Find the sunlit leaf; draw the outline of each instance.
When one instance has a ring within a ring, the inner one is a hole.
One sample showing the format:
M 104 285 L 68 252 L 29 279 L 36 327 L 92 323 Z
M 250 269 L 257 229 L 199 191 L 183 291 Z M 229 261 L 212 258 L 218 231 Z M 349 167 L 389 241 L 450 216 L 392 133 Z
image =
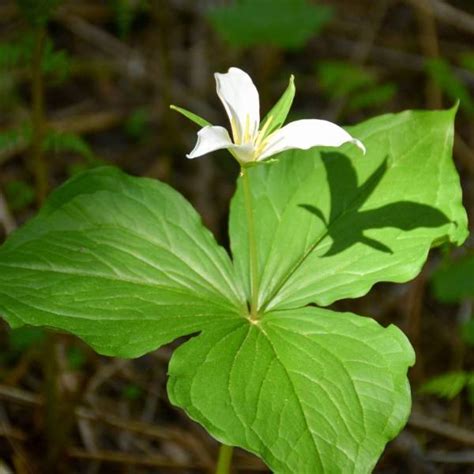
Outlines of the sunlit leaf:
M 419 272 L 431 246 L 447 241 L 459 244 L 467 237 L 466 214 L 461 201 L 461 188 L 452 160 L 452 146 L 454 110 L 438 112 L 407 112 L 375 118 L 350 129 L 350 133 L 364 143 L 368 153 L 363 157 L 352 144 L 336 149 L 283 152 L 275 164 L 249 169 L 258 245 L 260 284 L 259 307 L 268 309 L 297 307 L 310 303 L 327 305 L 339 299 L 363 295 L 376 283 L 382 281 L 406 282 Z M 238 272 L 249 294 L 248 236 L 241 222 L 245 222 L 245 215 L 242 188 L 240 184 L 231 206 L 230 231 L 232 248 Z
M 38 216 L 12 235 L 0 250 L 0 312 L 14 328 L 23 324 L 48 326 L 74 333 L 101 353 L 119 356 L 138 356 L 180 336 L 200 330 L 213 321 L 239 318 L 243 304 L 228 256 L 215 242 L 192 207 L 175 191 L 166 185 L 153 180 L 130 177 L 112 168 L 98 168 L 79 175 L 54 193 Z
M 347 313 L 343 314 L 315 308 L 270 312 L 256 325 L 244 320 L 207 331 L 183 345 L 175 352 L 170 363 L 168 390 L 171 401 L 185 409 L 189 416 L 203 425 L 217 439 L 227 444 L 240 446 L 261 456 L 273 472 L 307 474 L 337 472 L 365 473 L 370 472 L 388 441 L 398 433 L 406 421 L 410 408 L 410 395 L 406 375 L 407 367 L 414 362 L 414 354 L 404 335 L 393 326 L 385 329 L 370 319 Z

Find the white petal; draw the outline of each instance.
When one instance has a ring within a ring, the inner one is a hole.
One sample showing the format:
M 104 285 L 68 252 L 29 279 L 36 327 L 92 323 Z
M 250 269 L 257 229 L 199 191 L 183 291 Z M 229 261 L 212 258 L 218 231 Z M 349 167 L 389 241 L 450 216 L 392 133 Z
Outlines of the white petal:
M 237 68 L 231 67 L 226 74 L 215 73 L 217 93 L 224 106 L 230 121 L 236 144 L 247 143 L 255 136 L 258 131 L 260 120 L 259 94 L 252 80 L 248 74 Z
M 267 143 L 257 160 L 262 160 L 282 151 L 290 149 L 308 149 L 317 146 L 323 146 L 338 147 L 345 143 L 349 142 L 353 143 L 357 146 L 365 153 L 365 149 L 364 145 L 339 126 L 329 121 L 312 119 L 294 121 L 271 134 L 268 138 Z
M 239 163 L 244 164 L 249 162 L 254 161 L 255 153 L 255 147 L 251 144 L 245 144 L 241 145 L 232 145 L 229 149 Z
M 193 150 L 188 154 L 186 156 L 191 159 L 196 158 L 216 150 L 229 148 L 233 146 L 230 136 L 225 128 L 218 126 L 206 126 L 199 131 L 198 134 L 197 142 Z

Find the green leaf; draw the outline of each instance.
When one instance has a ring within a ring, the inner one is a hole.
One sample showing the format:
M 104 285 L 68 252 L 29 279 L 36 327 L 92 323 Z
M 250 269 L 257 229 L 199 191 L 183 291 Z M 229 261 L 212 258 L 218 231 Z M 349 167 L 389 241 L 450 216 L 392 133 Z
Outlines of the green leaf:
M 463 389 L 466 385 L 469 379 L 469 374 L 465 372 L 450 372 L 433 378 L 421 386 L 420 393 L 430 394 L 435 395 L 441 398 L 445 398 L 450 400 L 456 397 Z
M 406 421 L 410 408 L 410 392 L 406 377 L 407 367 L 414 363 L 414 354 L 404 335 L 396 327 L 382 328 L 373 320 L 348 313 L 343 314 L 316 308 L 271 312 L 255 325 L 243 320 L 228 323 L 212 330 L 207 330 L 175 350 L 170 363 L 168 391 L 171 402 L 186 410 L 189 416 L 203 425 L 217 439 L 226 444 L 239 446 L 260 455 L 273 472 L 306 474 L 338 472 L 364 473 L 371 472 L 386 443 L 398 433 Z
M 89 145 L 83 138 L 76 134 L 72 133 L 50 130 L 46 135 L 43 144 L 43 150 L 56 153 L 63 152 L 74 152 L 81 156 L 90 162 L 94 162 L 95 156 Z
M 72 346 L 67 349 L 66 354 L 69 369 L 74 371 L 79 370 L 84 367 L 87 361 L 87 358 L 84 350 L 76 346 Z
M 9 334 L 9 342 L 10 348 L 14 351 L 18 352 L 22 352 L 32 347 L 32 346 L 41 344 L 44 340 L 46 335 L 45 331 L 41 328 L 28 326 L 24 326 L 19 328 L 11 330 Z
M 55 50 L 53 42 L 49 39 L 47 39 L 42 60 L 42 71 L 49 76 L 48 82 L 51 83 L 53 78 L 55 83 L 62 83 L 68 76 L 70 74 L 72 59 L 65 50 Z
M 174 110 L 178 112 L 201 127 L 209 126 L 213 125 L 205 119 L 183 108 L 174 105 L 170 105 L 170 109 Z
M 284 123 L 287 117 L 293 101 L 295 94 L 294 76 L 291 74 L 287 89 L 285 91 L 278 101 L 268 113 L 262 123 L 263 123 L 262 130 L 265 129 L 265 137 L 281 127 Z
M 26 182 L 21 180 L 10 180 L 5 185 L 5 194 L 8 202 L 9 208 L 13 211 L 17 211 L 22 210 L 27 207 L 34 202 L 36 193 L 34 188 Z
M 470 319 L 470 320 L 464 323 L 461 328 L 461 333 L 463 341 L 467 344 L 474 347 L 474 319 Z
M 336 98 L 347 95 L 368 87 L 372 87 L 376 85 L 376 79 L 374 75 L 366 69 L 358 65 L 351 64 L 346 61 L 327 60 L 318 62 L 316 70 L 318 81 L 323 91 L 331 98 Z
M 201 330 L 213 322 L 240 319 L 244 310 L 242 294 L 235 282 L 231 262 L 223 249 L 218 247 L 210 233 L 204 228 L 198 215 L 182 196 L 166 185 L 153 180 L 130 177 L 113 168 L 96 168 L 72 179 L 54 193 L 38 216 L 12 235 L 0 250 L 0 311 L 13 328 L 23 324 L 49 326 L 72 333 L 80 337 L 102 354 L 126 357 L 139 356 L 181 336 Z
M 353 144 L 338 149 L 291 151 L 280 154 L 278 162 L 268 166 L 254 167 L 248 170 L 252 193 L 255 220 L 260 288 L 259 307 L 268 309 L 297 307 L 312 303 L 327 305 L 340 299 L 364 295 L 376 283 L 382 281 L 405 282 L 416 276 L 424 262 L 430 247 L 446 241 L 461 244 L 467 236 L 466 214 L 461 202 L 461 187 L 451 158 L 452 148 L 454 110 L 435 112 L 407 112 L 375 118 L 350 129 L 351 134 L 365 144 L 368 153 L 363 157 Z M 231 245 L 237 270 L 249 296 L 248 241 L 246 229 L 241 225 L 245 218 L 242 186 L 240 182 L 231 206 L 230 227 Z
M 456 302 L 468 298 L 474 298 L 474 257 L 473 255 L 445 264 L 440 267 L 433 276 L 432 285 L 436 298 L 443 302 Z
M 134 140 L 138 142 L 143 140 L 148 137 L 151 133 L 150 122 L 150 110 L 144 107 L 139 107 L 134 110 L 127 119 L 124 125 L 124 131 Z M 171 106 L 172 109 L 176 110 L 178 108 Z
M 107 0 L 114 14 L 114 19 L 118 33 L 121 39 L 126 39 L 129 35 L 132 29 L 133 24 L 137 16 L 144 12 L 146 12 L 150 7 L 147 0 Z
M 473 373 L 472 371 L 468 377 L 467 383 L 466 385 L 468 402 L 473 406 L 474 406 L 474 372 Z
M 30 124 L 24 124 L 20 127 L 14 128 L 0 133 L 0 150 L 6 152 L 13 150 L 23 145 L 30 143 L 32 133 Z
M 123 388 L 122 392 L 122 396 L 129 400 L 133 400 L 132 401 L 140 399 L 143 395 L 143 390 L 138 386 L 134 384 L 128 384 Z
M 43 26 L 47 23 L 57 7 L 64 1 L 62 0 L 15 0 L 20 10 L 28 22 L 34 27 Z
M 373 107 L 382 106 L 393 98 L 397 91 L 396 85 L 391 83 L 388 83 L 376 86 L 369 89 L 355 93 L 350 99 L 348 105 L 350 110 L 359 110 Z
M 470 71 L 474 72 L 474 53 L 470 52 L 466 52 L 468 53 L 462 53 L 460 56 L 460 61 L 462 66 Z
M 10 69 L 26 64 L 31 58 L 32 44 L 31 35 L 25 35 L 20 40 L 9 42 L 4 42 L 0 43 L 0 67 L 3 76 L 9 68 Z
M 283 48 L 292 49 L 302 47 L 314 35 L 318 33 L 330 19 L 332 15 L 332 9 L 324 5 L 317 5 L 311 4 L 306 0 L 240 0 L 229 6 L 216 7 L 209 11 L 208 16 L 212 24 L 222 38 L 233 46 L 242 47 L 249 47 L 261 44 L 273 45 Z

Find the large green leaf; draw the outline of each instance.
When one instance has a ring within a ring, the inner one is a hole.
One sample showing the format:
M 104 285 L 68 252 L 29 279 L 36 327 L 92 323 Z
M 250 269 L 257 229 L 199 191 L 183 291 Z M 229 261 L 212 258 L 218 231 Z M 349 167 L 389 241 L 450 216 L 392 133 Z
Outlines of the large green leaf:
M 454 110 L 435 112 L 407 112 L 375 118 L 350 129 L 351 134 L 361 140 L 368 150 L 364 157 L 355 146 L 349 145 L 337 150 L 290 151 L 282 153 L 278 162 L 268 166 L 257 166 L 248 170 L 251 185 L 257 237 L 260 281 L 259 307 L 267 309 L 298 307 L 311 303 L 326 305 L 338 299 L 363 295 L 378 281 L 402 282 L 413 278 L 419 271 L 431 246 L 447 241 L 461 244 L 467 235 L 465 211 L 462 206 L 459 179 L 451 160 Z M 245 218 L 242 187 L 240 183 L 231 207 L 230 229 L 231 243 L 237 270 L 249 294 L 248 243 L 246 228 L 241 225 Z
M 198 215 L 185 199 L 167 185 L 153 180 L 130 177 L 115 169 L 102 168 L 87 172 L 72 180 L 53 194 L 42 212 L 27 225 L 15 233 L 0 250 L 0 311 L 13 327 L 24 324 L 48 326 L 71 332 L 81 337 L 99 352 L 116 356 L 138 356 L 180 336 L 198 331 L 215 321 L 233 320 L 240 317 L 245 308 L 242 293 L 236 284 L 231 263 L 225 251 L 217 245 L 209 232 L 204 228 Z
M 260 320 L 250 321 L 245 300 L 249 300 L 248 243 L 240 183 L 232 205 L 230 229 L 235 266 L 202 224 L 198 215 L 180 194 L 160 182 L 131 177 L 111 168 L 94 169 L 75 178 L 54 193 L 38 216 L 12 236 L 0 250 L 0 311 L 13 327 L 24 324 L 50 326 L 76 334 L 102 353 L 117 356 L 138 356 L 182 335 L 201 333 L 179 348 L 171 361 L 169 391 L 172 401 L 183 408 L 222 442 L 241 446 L 260 455 L 275 473 L 370 472 L 387 442 L 397 434 L 408 417 L 410 402 L 406 371 L 413 362 L 413 352 L 406 338 L 395 327 L 383 328 L 370 319 L 304 306 L 310 303 L 327 304 L 340 298 L 364 294 L 376 281 L 405 281 L 417 274 L 431 246 L 447 240 L 461 244 L 467 232 L 458 179 L 451 160 L 453 111 L 433 113 L 411 112 L 380 117 L 353 128 L 350 133 L 363 141 L 368 151 L 365 157 L 350 145 L 338 150 L 285 152 L 276 163 L 249 169 L 257 234 L 260 284 Z
M 257 324 L 236 320 L 205 331 L 176 350 L 170 363 L 168 389 L 170 399 L 206 428 L 217 439 L 227 444 L 240 446 L 261 456 L 275 473 L 366 473 L 371 471 L 387 442 L 395 436 L 406 422 L 410 408 L 410 394 L 406 375 L 407 367 L 414 362 L 414 354 L 404 335 L 396 327 L 382 328 L 373 320 L 348 313 L 343 314 L 316 308 L 304 308 L 267 313 Z

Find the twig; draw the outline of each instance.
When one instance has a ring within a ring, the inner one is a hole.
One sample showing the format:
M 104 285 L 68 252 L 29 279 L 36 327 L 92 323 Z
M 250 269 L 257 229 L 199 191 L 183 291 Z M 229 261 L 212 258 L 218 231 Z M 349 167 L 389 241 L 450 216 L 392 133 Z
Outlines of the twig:
M 124 121 L 129 115 L 129 110 L 110 110 L 108 111 L 98 111 L 70 117 L 66 117 L 59 119 L 53 119 L 46 124 L 46 128 L 51 131 L 64 132 L 82 134 L 94 133 L 108 129 L 118 125 Z M 23 139 L 18 141 L 15 145 L 7 149 L 0 151 L 0 164 L 5 162 L 23 152 L 28 148 L 28 143 Z
M 147 457 L 140 455 L 103 450 L 95 453 L 91 453 L 77 448 L 72 448 L 68 450 L 68 454 L 71 458 L 92 460 L 104 462 L 155 467 L 183 470 L 185 469 L 202 472 L 207 472 L 207 466 L 199 463 L 176 463 L 159 456 Z M 258 472 L 269 472 L 265 466 L 249 465 L 238 465 L 234 467 L 235 471 L 249 472 L 247 471 Z
M 414 410 L 411 415 L 408 422 L 410 426 L 425 430 L 457 441 L 461 443 L 474 446 L 474 432 L 469 430 L 425 415 Z
M 427 266 L 421 272 L 411 283 L 406 297 L 404 303 L 406 318 L 406 332 L 416 352 L 419 347 L 423 314 L 423 309 L 424 297 L 427 281 Z M 422 379 L 423 369 L 423 359 L 418 357 L 417 362 L 413 368 L 412 374 L 413 382 Z
M 182 445 L 191 451 L 196 452 L 195 445 L 192 441 L 188 439 L 188 435 L 181 430 L 171 428 L 159 427 L 139 421 L 124 419 L 110 413 L 93 411 L 84 407 L 75 407 L 75 413 L 78 418 L 92 422 L 100 422 L 112 427 L 135 433 L 152 438 L 163 440 L 171 440 Z M 0 399 L 9 400 L 21 404 L 26 405 L 43 406 L 43 398 L 39 395 L 18 388 L 0 385 Z
M 184 470 L 185 469 L 197 471 L 206 472 L 205 466 L 196 463 L 190 464 L 176 463 L 161 456 L 146 456 L 113 451 L 103 450 L 95 452 L 88 452 L 78 448 L 70 448 L 67 453 L 68 456 L 72 458 L 114 463 L 134 465 L 172 469 Z
M 0 385 L 0 398 L 6 400 L 10 400 L 20 404 L 40 406 L 42 405 L 42 397 L 36 394 L 20 389 L 3 385 Z
M 0 223 L 2 224 L 6 234 L 8 235 L 10 233 L 16 228 L 16 224 L 14 219 L 11 214 L 4 196 L 0 190 Z
M 383 21 L 390 6 L 391 2 L 390 0 L 379 0 L 375 6 L 374 12 L 372 15 L 370 26 L 365 27 L 359 40 L 355 45 L 350 54 L 351 58 L 350 58 L 353 63 L 361 65 L 365 63 L 369 57 L 370 51 L 373 46 L 381 27 Z M 329 105 L 325 114 L 322 114 L 329 120 L 334 121 L 340 116 L 348 100 L 348 95 L 346 94 L 334 99 Z
M 413 5 L 416 12 L 419 26 L 419 43 L 424 56 L 429 59 L 435 59 L 440 56 L 435 17 L 429 0 L 408 0 L 409 4 Z M 426 101 L 429 107 L 433 109 L 438 109 L 442 107 L 442 93 L 440 88 L 432 77 L 428 77 L 426 85 Z
M 453 464 L 466 464 L 474 466 L 474 450 L 467 451 L 454 452 L 434 451 L 426 453 L 426 458 L 430 460 L 438 463 Z
M 467 33 L 474 34 L 474 16 L 470 14 L 458 9 L 451 5 L 441 0 L 430 0 L 430 5 L 437 19 Z
M 23 441 L 27 440 L 27 435 L 22 431 L 16 428 L 9 426 L 6 425 L 2 423 L 0 426 L 0 437 L 3 437 L 10 438 L 17 441 Z
M 454 151 L 456 155 L 462 163 L 471 174 L 474 174 L 474 151 L 463 139 L 457 132 L 455 135 L 454 147 Z
M 96 49 L 114 60 L 122 73 L 135 80 L 144 81 L 155 86 L 162 72 L 159 64 L 155 61 L 147 61 L 141 53 L 103 30 L 78 17 L 65 12 L 59 11 L 56 17 L 69 30 L 84 41 L 90 44 Z M 172 98 L 185 98 L 187 107 L 189 107 L 213 121 L 217 118 L 215 110 L 204 102 L 175 78 L 173 78 L 172 87 Z M 167 107 L 171 104 L 164 104 Z
M 371 49 L 369 55 L 372 60 L 397 69 L 398 70 L 408 70 L 417 72 L 421 72 L 425 70 L 426 59 L 420 55 L 404 52 L 396 49 L 384 47 L 375 44 Z M 334 35 L 326 38 L 327 44 L 345 56 L 351 55 L 353 50 L 357 48 L 357 42 Z M 453 66 L 452 70 L 460 79 L 470 86 L 474 86 L 474 74 L 468 70 Z

